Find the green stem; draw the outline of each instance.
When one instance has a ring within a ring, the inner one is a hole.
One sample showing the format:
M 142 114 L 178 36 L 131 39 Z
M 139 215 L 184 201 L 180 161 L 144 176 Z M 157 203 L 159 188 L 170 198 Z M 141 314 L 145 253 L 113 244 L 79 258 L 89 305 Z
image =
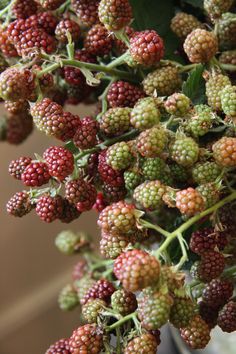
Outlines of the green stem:
M 179 69 L 179 72 L 182 73 L 187 72 L 195 68 L 198 64 L 191 64 L 184 66 Z
M 223 69 L 227 71 L 232 71 L 232 72 L 236 71 L 236 65 L 231 64 L 227 64 L 219 63 L 219 66 Z
M 167 238 L 170 236 L 170 233 L 167 231 L 161 228 L 160 226 L 156 225 L 153 224 L 145 220 L 140 219 L 140 225 L 146 228 L 152 229 L 156 231 L 161 234 Z
M 0 11 L 0 18 L 7 12 L 10 10 L 16 0 L 12 0 L 4 9 Z
M 121 336 L 120 329 L 118 328 L 116 328 L 116 352 L 117 354 L 121 354 Z
M 177 266 L 176 265 L 176 270 L 177 270 L 181 269 L 183 265 L 188 259 L 187 251 L 184 243 L 184 240 L 181 234 L 180 234 L 177 236 L 180 244 L 182 255 L 182 256 Z
M 136 318 L 136 312 L 134 312 L 124 317 L 118 321 L 111 325 L 107 327 L 107 331 L 109 332 L 119 327 L 125 323 L 130 320 L 134 320 L 132 319 Z
M 83 157 L 87 155 L 98 151 L 105 148 L 106 147 L 112 145 L 117 142 L 121 141 L 135 137 L 138 133 L 137 130 L 132 130 L 122 135 L 105 141 L 100 144 L 96 145 L 94 148 L 87 150 L 85 150 L 74 156 L 75 161 L 76 161 Z
M 128 55 L 126 51 L 125 53 L 111 62 L 106 66 L 109 68 L 113 68 L 117 66 L 122 65 L 125 61 L 125 60 Z

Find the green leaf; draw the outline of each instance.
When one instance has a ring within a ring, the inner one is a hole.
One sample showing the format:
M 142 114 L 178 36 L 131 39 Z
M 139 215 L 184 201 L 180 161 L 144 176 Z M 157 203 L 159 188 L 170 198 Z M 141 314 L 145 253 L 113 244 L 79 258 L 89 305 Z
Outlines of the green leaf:
M 184 94 L 190 98 L 194 104 L 199 104 L 204 102 L 205 100 L 205 80 L 204 80 L 202 75 L 204 70 L 204 65 L 200 64 L 188 74 L 188 78 L 187 79 L 183 84 L 182 90 Z
M 163 1 L 153 0 L 130 0 L 131 6 L 132 4 L 134 18 L 133 27 L 138 30 L 154 29 L 164 39 L 166 58 L 175 60 L 176 58 L 174 53 L 177 48 L 179 43 L 177 39 L 173 34 L 170 28 L 170 22 L 173 17 L 175 13 L 174 0 L 167 0 Z
M 193 6 L 194 7 L 203 8 L 203 0 L 183 0 L 184 2 Z

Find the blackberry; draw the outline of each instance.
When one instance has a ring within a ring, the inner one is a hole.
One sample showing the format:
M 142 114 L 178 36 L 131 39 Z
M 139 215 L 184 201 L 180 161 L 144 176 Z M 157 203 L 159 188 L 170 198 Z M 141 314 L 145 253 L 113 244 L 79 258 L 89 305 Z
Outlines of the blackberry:
M 58 303 L 61 310 L 65 311 L 69 311 L 74 309 L 78 304 L 78 297 L 76 292 L 70 284 L 68 284 L 60 291 L 58 299 Z
M 73 331 L 73 333 L 69 340 L 69 342 L 70 352 L 75 354 L 76 353 L 84 352 L 83 351 L 88 353 L 99 354 L 103 348 L 103 344 L 102 331 L 97 325 L 93 324 L 89 324 L 82 326 Z
M 202 299 L 205 303 L 211 307 L 216 308 L 217 308 L 226 304 L 226 302 L 230 299 L 233 294 L 234 288 L 233 283 L 227 280 L 221 279 L 214 279 L 208 284 L 207 284 L 203 290 L 202 295 Z
M 102 116 L 99 122 L 101 131 L 103 131 L 107 136 L 111 136 L 120 135 L 124 133 L 129 130 L 130 126 L 130 115 L 131 109 L 129 108 L 125 108 L 117 107 L 115 108 L 111 108 L 104 114 Z
M 101 279 L 92 285 L 92 286 L 86 293 L 82 299 L 81 302 L 82 305 L 86 304 L 90 299 L 99 299 L 103 300 L 107 303 L 110 302 L 111 295 L 114 293 L 115 289 L 112 283 L 108 281 L 105 279 Z
M 155 98 L 150 97 L 146 97 L 139 100 L 135 105 L 131 112 L 131 119 L 130 121 L 133 127 L 137 129 L 142 130 L 148 129 L 159 123 L 161 114 L 158 108 L 157 103 Z
M 136 240 L 136 239 L 135 235 L 131 234 L 132 235 L 127 235 L 119 233 L 111 232 L 106 232 L 102 230 L 100 245 L 100 251 L 101 253 L 104 257 L 110 259 L 108 258 L 114 259 L 118 257 L 121 253 L 125 251 L 125 250 L 127 246 L 135 244 Z
M 129 167 L 132 161 L 133 157 L 132 153 L 131 153 L 129 145 L 125 142 L 118 142 L 120 143 L 116 143 L 108 148 L 106 156 L 106 160 L 107 164 L 113 168 L 115 170 L 121 170 L 125 169 Z
M 183 116 L 190 110 L 190 106 L 191 102 L 189 98 L 185 95 L 181 93 L 175 93 L 170 96 L 167 99 L 164 104 L 165 109 L 167 112 L 167 113 L 178 116 Z
M 180 332 L 181 336 L 184 341 L 190 348 L 195 349 L 202 349 L 206 347 L 210 340 L 210 330 L 207 324 L 206 323 L 200 316 L 196 315 L 192 320 L 188 326 L 184 328 L 181 328 Z
M 158 157 L 164 149 L 165 146 L 167 141 L 167 136 L 166 132 L 162 126 L 160 125 L 156 125 L 150 129 L 143 131 L 137 138 L 137 147 L 138 151 L 142 156 L 147 157 Z
M 52 197 L 49 195 L 42 195 L 38 200 L 36 204 L 36 212 L 40 219 L 48 223 L 52 222 L 60 217 L 63 211 L 63 201 L 61 197 L 62 196 L 58 196 Z
M 93 118 L 88 116 L 88 117 L 83 118 L 81 121 L 81 126 L 77 130 L 73 138 L 73 143 L 74 141 L 75 146 L 83 150 L 83 149 L 87 149 L 91 148 L 95 146 L 97 141 L 98 123 Z
M 184 283 L 185 279 L 185 275 L 181 272 L 177 272 L 173 267 L 163 265 L 161 268 L 161 277 L 163 281 L 167 286 L 170 293 L 174 294 L 176 290 L 183 288 Z
M 232 5 L 233 4 L 233 0 L 204 0 L 204 8 L 211 18 L 213 20 L 220 18 L 222 14 L 228 11 Z
M 31 163 L 32 159 L 28 157 L 20 157 L 19 159 L 11 161 L 10 165 L 9 163 L 9 168 L 8 170 L 10 175 L 16 179 L 21 180 L 21 176 L 27 166 Z
M 27 100 L 23 99 L 20 99 L 16 101 L 5 101 L 4 104 L 5 107 L 9 113 L 14 114 L 19 114 L 25 112 L 27 112 L 29 108 L 29 104 Z
M 187 131 L 190 131 L 191 135 L 196 138 L 203 136 L 208 133 L 211 128 L 212 128 L 214 116 L 212 113 L 213 112 L 202 111 L 204 112 L 195 113 L 197 114 L 193 115 L 187 124 Z
M 57 236 L 55 240 L 55 244 L 58 250 L 63 253 L 67 255 L 69 255 L 75 253 L 78 247 L 77 247 L 81 242 L 81 238 L 79 234 L 76 234 L 71 231 L 61 231 Z
M 191 236 L 190 243 L 190 249 L 195 253 L 199 255 L 204 254 L 204 253 L 215 249 L 217 245 L 217 238 L 213 228 L 204 228 L 204 229 L 193 232 Z
M 143 160 L 141 168 L 142 174 L 145 180 L 151 180 L 149 181 L 158 180 L 162 180 L 163 175 L 166 173 L 167 167 L 166 163 L 161 158 L 155 157 L 157 158 L 146 158 Z
M 129 341 L 129 342 L 124 349 L 124 354 L 156 354 L 158 344 L 155 338 L 156 337 L 149 333 L 145 333 L 137 337 L 136 337 Z
M 79 18 L 81 19 L 82 23 L 87 24 L 85 25 L 91 26 L 97 23 L 98 21 L 98 10 L 99 0 L 72 0 L 71 3 L 72 7 L 76 13 Z
M 222 329 L 222 331 L 230 333 L 235 331 L 236 329 L 236 303 L 233 301 L 229 301 L 222 309 L 219 313 L 217 321 L 218 326 Z
M 162 198 L 165 192 L 165 187 L 160 181 L 156 180 L 155 181 L 147 182 L 147 181 L 135 188 L 133 196 L 137 203 L 138 203 L 144 208 L 150 210 L 155 210 L 161 207 L 163 204 Z
M 27 214 L 32 210 L 33 206 L 30 201 L 30 198 L 28 193 L 24 191 L 23 192 L 19 192 L 17 193 L 7 202 L 6 207 L 8 213 L 13 216 L 17 217 L 21 217 Z
M 137 32 L 131 37 L 129 50 L 133 60 L 139 64 L 146 66 L 152 66 L 158 63 L 163 58 L 164 54 L 164 44 L 162 38 L 153 30 L 144 30 L 146 31 Z
M 192 171 L 192 175 L 194 182 L 196 182 L 198 184 L 203 184 L 207 183 L 214 182 L 220 174 L 221 172 L 221 168 L 213 161 L 207 161 L 205 162 L 200 162 L 193 166 Z
M 82 314 L 87 323 L 96 323 L 99 315 L 103 310 L 106 306 L 106 302 L 100 299 L 90 299 L 87 303 L 82 306 Z
M 119 201 L 108 206 L 100 213 L 98 221 L 98 225 L 102 230 L 110 232 L 115 232 L 127 234 L 132 232 L 132 231 L 136 230 L 136 210 L 133 204 L 129 204 L 123 201 Z
M 72 277 L 74 281 L 82 279 L 86 274 L 89 270 L 88 268 L 88 264 L 86 260 L 82 259 L 81 259 L 74 265 L 72 273 Z
M 87 211 L 91 209 L 96 200 L 97 192 L 95 187 L 91 183 L 87 182 L 81 178 L 78 179 L 69 181 L 65 184 L 65 196 L 68 201 L 72 204 L 75 204 L 79 212 L 82 212 Z
M 181 183 L 185 182 L 189 179 L 190 175 L 189 170 L 188 170 L 183 166 L 180 165 L 176 163 L 171 163 L 171 164 L 167 166 L 169 167 L 171 174 L 176 182 L 180 182 Z
M 220 48 L 222 50 L 231 50 L 235 49 L 236 41 L 234 34 L 235 32 L 236 27 L 235 22 L 235 15 L 236 14 L 227 12 L 223 14 L 221 18 L 219 20 L 218 27 L 218 31 L 217 31 Z
M 14 3 L 11 10 L 18 20 L 19 19 L 25 19 L 36 13 L 38 9 L 38 5 L 37 2 L 30 0 L 18 0 L 14 2 Z
M 25 99 L 29 98 L 32 92 L 30 82 L 28 81 L 29 77 L 32 83 L 33 77 L 31 73 L 30 75 L 30 71 L 26 69 L 24 70 L 20 70 L 13 67 L 7 69 L 0 74 L 0 93 L 1 97 L 5 100 L 13 101 L 17 101 L 20 99 Z
M 227 76 L 220 73 L 216 73 L 211 75 L 208 79 L 206 83 L 206 94 L 208 102 L 208 105 L 217 111 L 221 111 L 222 110 L 221 97 L 221 93 L 224 87 L 228 85 L 230 85 L 230 80 Z
M 2 31 L 4 30 L 0 29 L 0 49 L 4 56 L 5 57 L 17 57 L 17 55 L 18 55 L 15 47 L 9 39 L 7 31 Z M 2 70 L 2 64 L 0 72 L 4 71 L 8 65 L 7 64 L 5 68 L 5 60 L 4 63 L 4 70 Z
M 67 44 L 68 42 L 68 38 L 67 33 L 70 33 L 71 36 L 71 40 L 76 43 L 79 40 L 80 36 L 80 28 L 78 24 L 74 21 L 69 19 L 64 19 L 66 20 L 61 20 L 56 27 L 55 31 L 55 35 L 58 41 L 64 44 Z
M 155 257 L 144 251 L 135 249 L 133 250 L 124 252 L 116 258 L 114 265 L 114 273 L 117 278 L 121 281 L 122 285 L 125 290 L 134 292 L 142 289 L 153 284 L 158 281 L 160 274 L 160 265 L 158 261 Z
M 231 117 L 236 117 L 236 86 L 227 85 L 222 89 L 221 94 L 221 103 L 224 113 Z
M 112 84 L 109 88 L 107 95 L 107 99 L 109 106 L 110 107 L 114 108 L 119 107 L 128 107 L 133 108 L 137 101 L 145 96 L 145 94 L 142 89 L 138 86 L 125 81 L 120 81 L 113 82 Z
M 68 150 L 62 147 L 54 146 L 53 146 L 49 148 L 44 152 L 43 157 L 45 160 L 48 166 L 50 175 L 57 178 L 61 181 L 62 181 L 73 172 L 74 168 L 74 158 L 72 153 Z
M 69 112 L 63 112 L 62 117 L 62 119 L 60 118 L 57 120 L 61 121 L 62 126 L 59 134 L 59 129 L 58 131 L 58 135 L 60 139 L 60 140 L 65 141 L 71 140 L 74 136 L 76 132 L 81 125 L 81 123 L 80 119 L 78 115 L 75 115 Z M 57 125 L 55 124 L 54 124 L 54 120 L 52 125 Z
M 134 190 L 138 185 L 142 183 L 143 179 L 141 175 L 137 172 L 139 171 L 132 170 L 128 170 L 124 172 L 124 176 L 125 188 L 128 190 Z
M 41 0 L 40 2 L 42 7 L 47 10 L 55 10 L 62 5 L 65 1 L 66 0 Z
M 101 0 L 99 4 L 98 11 L 99 19 L 109 31 L 119 31 L 130 23 L 132 18 L 132 9 L 130 4 L 128 0 Z
M 77 291 L 78 299 L 79 297 L 80 304 L 82 304 L 81 301 L 91 287 L 96 283 L 94 279 L 91 278 L 91 275 L 85 275 L 82 279 L 75 281 L 73 285 Z
M 170 321 L 176 328 L 180 328 L 188 326 L 192 318 L 194 317 L 195 313 L 195 306 L 193 302 L 190 298 L 180 297 L 175 297 L 174 299 L 174 303 L 171 308 L 170 315 Z
M 135 311 L 137 307 L 137 303 L 136 296 L 132 293 L 123 289 L 114 292 L 111 297 L 111 305 L 112 307 L 115 311 L 123 316 L 127 315 Z
M 58 19 L 57 17 L 53 15 L 53 13 L 49 11 L 44 11 L 46 12 L 38 13 L 30 17 L 28 21 L 32 23 L 36 22 L 35 23 L 35 26 L 41 28 L 51 35 L 54 35 L 56 27 L 58 23 Z
M 224 137 L 221 138 L 221 139 L 215 142 L 212 148 L 213 150 L 213 156 L 216 162 L 221 166 L 226 167 L 235 166 L 236 164 L 236 138 Z
M 203 198 L 199 192 L 195 189 L 191 187 L 188 188 L 180 191 L 179 190 L 176 194 L 176 207 L 180 210 L 181 214 L 183 214 L 191 217 L 192 216 L 197 214 L 204 210 L 205 206 L 205 203 Z
M 44 184 L 48 183 L 51 177 L 49 173 L 48 167 L 46 163 L 42 162 L 31 162 L 25 169 L 22 174 L 21 177 L 22 182 L 27 186 L 36 187 L 42 186 Z
M 109 34 L 105 27 L 100 24 L 96 24 L 89 30 L 85 39 L 84 44 L 85 49 L 90 53 L 95 56 L 100 56 L 102 57 L 107 55 L 111 52 L 113 43 L 113 38 Z
M 214 183 L 208 183 L 198 186 L 196 189 L 201 195 L 203 197 L 205 204 L 205 208 L 207 209 L 211 207 L 217 203 L 219 201 L 220 197 L 220 188 Z
M 199 154 L 199 149 L 198 145 L 192 138 L 188 137 L 182 137 L 176 139 L 171 146 L 170 149 L 171 158 L 180 165 L 186 167 L 192 166 L 193 165 L 197 162 Z
M 59 340 L 50 346 L 47 350 L 45 354 L 70 354 L 69 347 L 69 343 L 68 339 L 61 339 Z
M 27 56 L 35 51 L 35 49 L 46 52 L 48 54 L 52 54 L 56 49 L 56 42 L 55 38 L 47 33 L 41 28 L 29 28 L 21 34 L 19 35 L 18 39 L 14 44 L 16 48 L 17 52 L 19 56 Z
M 232 51 L 226 51 L 222 52 L 220 56 L 219 57 L 219 62 L 225 64 L 229 64 L 236 65 L 236 53 L 233 49 Z
M 213 32 L 210 32 L 200 28 L 194 30 L 189 34 L 185 40 L 184 45 L 184 50 L 187 55 L 189 59 L 192 63 L 202 63 L 209 62 L 214 56 L 217 53 L 218 49 L 218 44 L 217 39 Z
M 6 140 L 11 144 L 17 144 L 15 145 L 22 143 L 32 132 L 33 128 L 33 124 L 32 117 L 28 114 L 22 112 L 19 114 L 12 114 L 8 116 L 5 123 L 6 125 Z
M 185 13 L 183 12 L 179 12 L 172 18 L 171 23 L 171 29 L 176 35 L 178 37 L 182 40 L 183 40 L 195 29 L 200 28 L 203 26 L 202 25 L 196 17 L 190 14 Z
M 139 299 L 138 297 L 138 318 L 140 319 L 142 327 L 148 330 L 154 330 L 158 329 L 167 323 L 170 315 L 171 308 L 173 304 L 173 299 L 168 293 L 156 292 L 151 291 L 151 294 L 145 294 L 145 289 Z
M 199 304 L 199 314 L 204 321 L 206 322 L 210 329 L 212 329 L 217 325 L 218 309 L 219 308 L 209 306 L 209 305 L 202 301 Z
M 104 200 L 104 196 L 102 192 L 98 192 L 97 195 L 96 201 L 93 206 L 92 209 L 93 209 L 100 213 L 107 205 L 106 201 Z
M 203 254 L 200 262 L 197 268 L 197 272 L 200 279 L 204 282 L 208 282 L 220 276 L 222 273 L 224 269 L 225 265 L 225 261 L 224 257 L 221 253 L 214 251 L 207 251 L 209 252 Z
M 159 95 L 160 96 L 168 96 L 172 94 L 179 89 L 180 89 L 181 83 L 181 78 L 177 67 L 171 66 L 167 66 L 156 69 L 154 72 L 149 73 L 143 81 L 143 85 L 144 91 L 148 96 L 154 96 L 155 98 L 155 94 Z
M 78 219 L 81 214 L 74 205 L 72 205 L 65 199 L 63 199 L 63 207 L 61 215 L 59 216 L 59 220 L 64 223 L 70 223 L 75 220 Z
M 102 189 L 103 191 L 104 199 L 107 204 L 113 202 L 117 202 L 125 199 L 127 192 L 127 191 L 123 185 L 123 187 L 119 186 L 118 187 L 109 185 L 110 184 L 104 184 Z
M 107 157 L 107 150 L 103 150 L 99 155 L 98 160 L 98 171 L 100 176 L 103 181 L 104 182 L 110 185 L 115 186 L 122 186 L 124 183 L 124 181 L 122 173 L 119 171 L 114 170 L 111 166 L 108 165 L 106 161 Z

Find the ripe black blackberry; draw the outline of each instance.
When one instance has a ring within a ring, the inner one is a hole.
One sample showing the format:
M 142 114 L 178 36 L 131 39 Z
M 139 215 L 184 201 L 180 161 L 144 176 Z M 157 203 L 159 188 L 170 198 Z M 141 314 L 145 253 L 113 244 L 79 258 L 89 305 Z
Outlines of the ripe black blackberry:
M 205 303 L 212 307 L 219 307 L 223 305 L 230 299 L 233 294 L 234 287 L 232 282 L 222 279 L 214 279 L 208 284 L 207 284 L 203 290 L 202 294 L 202 298 Z
M 229 301 L 222 309 L 219 313 L 217 321 L 218 326 L 222 329 L 222 331 L 230 333 L 235 331 L 236 329 L 236 302 L 233 301 Z
M 114 293 L 115 289 L 112 283 L 108 281 L 105 279 L 100 279 L 89 289 L 81 301 L 81 304 L 85 304 L 91 299 L 99 299 L 103 300 L 108 303 L 110 302 L 111 295 Z

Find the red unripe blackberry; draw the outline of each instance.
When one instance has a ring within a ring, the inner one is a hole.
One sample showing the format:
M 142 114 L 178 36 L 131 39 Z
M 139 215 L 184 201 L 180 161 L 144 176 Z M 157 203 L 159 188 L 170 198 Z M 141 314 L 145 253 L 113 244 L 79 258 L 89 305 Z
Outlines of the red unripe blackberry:
M 19 35 L 18 40 L 19 41 L 14 42 L 17 52 L 20 56 L 27 56 L 32 53 L 35 49 L 44 51 L 48 54 L 52 54 L 56 49 L 56 43 L 55 38 L 50 35 L 47 33 L 41 28 L 29 28 L 21 34 Z
M 97 23 L 98 21 L 98 8 L 99 0 L 72 0 L 71 3 L 72 7 L 76 13 L 77 15 L 83 23 L 89 26 L 91 26 Z
M 21 34 L 30 28 L 35 28 L 35 24 L 33 20 L 33 27 L 31 21 L 29 20 L 18 19 L 10 23 L 7 28 L 7 34 L 9 38 L 10 41 L 14 44 L 15 44 L 19 41 Z
M 116 290 L 111 282 L 110 282 L 105 279 L 100 279 L 89 289 L 81 301 L 82 306 L 83 305 L 87 303 L 90 299 L 99 299 L 103 300 L 107 303 L 111 302 L 110 301 L 111 296 L 114 292 Z
M 38 9 L 38 3 L 33 0 L 19 0 L 15 1 L 12 7 L 12 11 L 14 15 L 15 15 L 17 19 L 25 19 L 36 13 Z
M 8 213 L 16 217 L 21 217 L 27 214 L 32 210 L 33 206 L 30 201 L 30 200 L 29 196 L 27 192 L 23 191 L 24 192 L 19 192 L 17 193 L 7 202 L 6 207 Z
M 29 114 L 21 113 L 19 114 L 11 114 L 8 118 L 7 116 L 6 125 L 7 130 L 6 133 L 6 140 L 11 144 L 17 144 L 15 145 L 22 143 L 31 133 L 33 129 L 33 122 L 32 118 Z
M 225 167 L 236 166 L 236 138 L 226 137 L 222 137 L 221 139 L 215 142 L 212 148 L 213 150 L 213 154 L 214 158 L 219 165 Z
M 65 1 L 66 0 L 40 0 L 40 3 L 43 8 L 47 10 L 55 10 L 62 5 Z
M 100 24 L 96 24 L 89 30 L 86 37 L 84 42 L 84 46 L 87 51 L 93 55 L 102 57 L 109 54 L 111 52 L 113 43 L 113 39 L 108 32 L 105 27 Z
M 155 336 L 149 333 L 145 333 L 137 337 L 136 337 L 130 341 L 129 342 L 124 349 L 124 354 L 156 354 L 157 352 L 157 348 L 158 344 L 156 340 Z
M 82 326 L 73 331 L 73 333 L 69 340 L 70 353 L 73 354 L 78 354 L 89 353 L 98 354 L 101 352 L 103 345 L 103 335 L 102 331 L 97 325 L 93 324 L 89 324 Z
M 27 112 L 29 108 L 29 104 L 27 100 L 23 99 L 21 99 L 17 101 L 6 101 L 4 102 L 4 106 L 7 110 L 8 112 L 12 114 L 16 114 L 24 112 Z
M 63 211 L 63 199 L 59 196 L 52 197 L 49 195 L 42 195 L 38 200 L 36 204 L 36 212 L 39 217 L 44 221 L 48 223 L 50 223 L 59 218 Z
M 98 171 L 101 179 L 102 179 L 104 183 L 114 186 L 122 186 L 124 183 L 123 175 L 122 172 L 114 170 L 112 167 L 107 164 L 106 159 L 107 154 L 107 150 L 103 150 L 99 155 L 98 160 Z
M 188 216 L 192 216 L 204 210 L 205 206 L 204 200 L 200 193 L 195 189 L 191 187 L 188 188 L 180 191 L 179 190 L 176 194 L 176 206 L 180 211 L 183 214 Z
M 48 167 L 46 163 L 42 162 L 31 162 L 25 169 L 21 176 L 21 179 L 25 186 L 38 187 L 43 185 L 44 184 L 48 183 L 51 177 L 49 173 Z
M 116 277 L 120 280 L 125 290 L 134 292 L 142 289 L 152 285 L 159 280 L 160 272 L 160 265 L 158 261 L 155 257 L 144 251 L 135 249 L 123 253 L 115 260 L 114 267 L 114 273 Z
M 87 149 L 91 148 L 95 146 L 97 141 L 97 137 L 98 127 L 99 127 L 98 122 L 91 117 L 86 117 L 81 120 L 82 124 L 76 132 L 73 138 L 73 141 L 76 146 L 80 149 Z
M 32 93 L 32 84 L 34 79 L 34 75 L 28 70 L 19 70 L 13 67 L 11 67 L 2 72 L 0 76 L 0 93 L 1 97 L 5 100 L 13 101 L 17 101 L 20 99 L 25 99 L 29 98 Z
M 207 324 L 206 323 L 200 316 L 196 315 L 187 327 L 181 329 L 180 332 L 181 336 L 184 341 L 190 348 L 195 349 L 202 349 L 206 347 L 210 340 L 210 330 Z
M 164 44 L 162 38 L 153 30 L 147 30 L 138 32 L 133 35 L 130 41 L 130 46 L 129 50 L 133 60 L 142 65 L 147 66 L 151 66 L 156 64 L 163 58 L 164 54 Z
M 9 168 L 8 170 L 10 175 L 15 178 L 19 180 L 21 180 L 21 176 L 27 166 L 31 163 L 32 159 L 29 157 L 19 157 L 21 158 L 11 161 L 10 165 L 9 163 Z
M 194 29 L 202 27 L 202 25 L 198 20 L 197 18 L 190 14 L 188 14 L 183 12 L 179 12 L 172 18 L 171 23 L 171 29 L 176 35 L 178 37 L 182 40 L 186 38 L 188 34 L 192 32 Z
M 81 125 L 81 122 L 80 117 L 69 112 L 63 112 L 62 117 L 63 119 L 61 120 L 63 125 L 63 129 L 61 131 L 59 135 L 60 140 L 64 141 L 65 142 L 72 139 L 74 136 L 76 132 Z
M 78 219 L 81 214 L 77 209 L 75 205 L 69 203 L 67 199 L 63 199 L 63 209 L 61 214 L 59 217 L 60 221 L 64 223 L 70 223 L 75 220 Z
M 104 196 L 105 201 L 107 204 L 117 202 L 125 199 L 127 192 L 126 188 L 123 186 L 112 186 L 108 184 L 104 184 L 102 188 Z
M 129 245 L 135 244 L 137 240 L 134 234 L 132 234 L 128 235 L 119 233 L 111 232 L 107 232 L 102 230 L 101 234 L 100 247 L 100 251 L 103 256 L 108 259 L 114 259 L 118 257 L 121 253 L 125 251 L 126 247 Z
M 212 307 L 216 308 L 223 305 L 230 299 L 233 294 L 234 288 L 233 283 L 227 280 L 221 279 L 214 279 L 208 284 L 207 284 L 203 290 L 202 295 L 202 300 L 207 304 Z
M 155 126 L 142 132 L 141 133 L 137 138 L 137 149 L 140 154 L 145 157 L 159 157 L 162 152 L 163 151 L 167 141 L 167 137 L 166 132 L 162 126 L 160 125 L 155 125 Z
M 111 305 L 114 310 L 123 316 L 124 316 L 135 311 L 137 307 L 137 303 L 136 296 L 131 292 L 127 291 L 123 289 L 121 289 L 114 292 L 111 297 Z
M 18 55 L 15 47 L 9 39 L 7 32 L 0 29 L 0 49 L 4 56 L 7 57 L 17 57 Z
M 95 187 L 91 183 L 87 182 L 81 178 L 80 179 L 72 180 L 66 183 L 65 186 L 65 196 L 68 201 L 72 204 L 75 204 L 79 212 L 82 212 L 87 211 L 91 209 L 96 200 L 97 192 Z
M 82 259 L 78 261 L 73 268 L 72 275 L 73 280 L 79 280 L 85 276 L 85 275 L 88 271 L 88 264 L 86 260 Z
M 201 301 L 199 304 L 199 314 L 203 320 L 207 323 L 210 329 L 212 329 L 217 325 L 218 309 L 219 308 L 209 306 L 209 304 L 204 303 L 206 302 Z
M 43 157 L 45 160 L 48 166 L 49 172 L 52 177 L 55 177 L 62 181 L 73 172 L 74 168 L 74 158 L 72 153 L 68 150 L 62 147 L 57 146 L 53 146 L 49 148 L 44 152 Z
M 55 343 L 50 346 L 47 350 L 45 354 L 70 354 L 69 345 L 69 340 L 67 339 L 60 339 Z
M 214 279 L 219 277 L 222 273 L 224 269 L 225 265 L 225 260 L 224 256 L 220 253 L 215 251 L 209 251 L 203 254 L 202 257 L 197 268 L 197 273 L 200 279 L 204 282 L 208 282 Z
M 190 241 L 190 249 L 195 253 L 199 255 L 203 254 L 208 251 L 213 250 L 216 248 L 217 244 L 217 238 L 213 228 L 204 228 L 206 229 L 199 230 L 192 233 Z
M 128 0 L 101 0 L 99 4 L 98 11 L 99 19 L 109 31 L 118 31 L 120 30 L 129 24 L 132 18 L 132 8 Z
M 193 30 L 187 37 L 184 43 L 184 49 L 189 59 L 192 63 L 202 63 L 209 62 L 212 58 L 217 53 L 218 49 L 218 42 L 216 37 L 214 33 L 212 32 L 207 31 L 204 29 L 198 29 L 200 28 Z
M 31 27 L 32 26 L 39 27 L 46 31 L 48 34 L 53 35 L 55 32 L 56 27 L 59 21 L 57 17 L 53 15 L 53 13 L 49 11 L 44 11 L 46 12 L 39 13 L 30 17 L 30 18 L 26 21 L 31 23 Z
M 100 213 L 107 205 L 107 201 L 106 203 L 104 196 L 102 192 L 99 192 L 97 195 L 96 201 L 93 206 L 92 208 L 98 212 Z
M 232 301 L 231 301 L 227 303 L 219 313 L 217 321 L 218 326 L 222 329 L 222 331 L 230 333 L 235 331 L 236 329 L 236 302 Z
M 108 91 L 107 98 L 107 99 L 109 106 L 110 107 L 114 108 L 119 107 L 128 107 L 132 108 L 139 99 L 145 97 L 145 94 L 142 89 L 138 86 L 125 81 L 119 81 L 113 82 Z
M 80 28 L 78 24 L 74 21 L 69 19 L 64 19 L 66 20 L 61 20 L 56 27 L 55 31 L 55 35 L 58 41 L 64 44 L 68 43 L 68 39 L 67 34 L 69 32 L 71 36 L 72 42 L 78 42 L 80 35 Z
M 119 201 L 108 206 L 100 213 L 98 221 L 98 225 L 103 231 L 123 233 L 126 234 L 130 233 L 136 230 L 136 210 L 133 204 L 129 204 L 124 201 Z

